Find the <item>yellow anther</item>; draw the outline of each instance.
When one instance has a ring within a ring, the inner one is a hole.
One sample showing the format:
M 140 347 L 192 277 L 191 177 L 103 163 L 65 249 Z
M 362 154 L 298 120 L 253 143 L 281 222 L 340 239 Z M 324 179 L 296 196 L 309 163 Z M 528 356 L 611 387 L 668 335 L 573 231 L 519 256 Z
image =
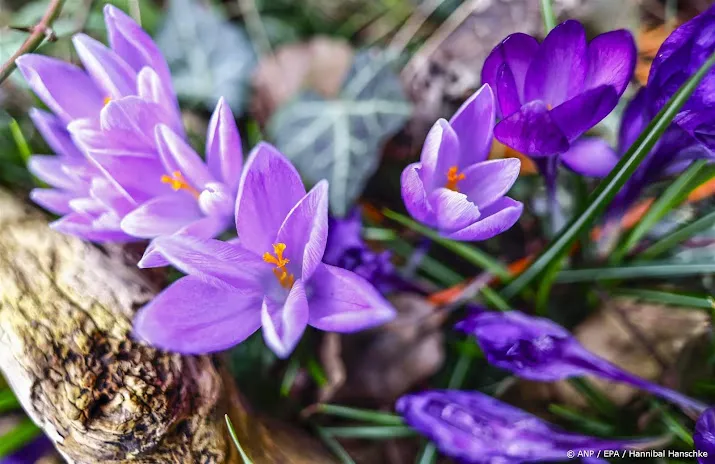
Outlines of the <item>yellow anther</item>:
M 174 171 L 171 176 L 167 175 L 161 175 L 161 182 L 164 183 L 169 184 L 171 188 L 175 191 L 183 190 L 187 191 L 197 198 L 199 197 L 200 193 L 199 191 L 190 185 L 179 171 Z
M 268 263 L 272 264 L 276 266 L 273 272 L 282 287 L 288 289 L 292 288 L 295 281 L 295 276 L 287 271 L 286 266 L 291 260 L 284 258 L 283 254 L 286 248 L 285 243 L 277 243 L 273 245 L 274 255 L 266 251 L 263 255 L 263 260 Z
M 103 106 L 105 106 L 109 104 L 112 100 L 112 99 L 113 98 L 108 96 L 104 98 L 103 102 Z
M 460 181 L 466 178 L 465 174 L 461 173 L 458 173 L 458 166 L 453 166 L 448 169 L 447 175 L 447 182 L 445 186 L 446 188 L 454 191 L 458 191 L 457 184 Z

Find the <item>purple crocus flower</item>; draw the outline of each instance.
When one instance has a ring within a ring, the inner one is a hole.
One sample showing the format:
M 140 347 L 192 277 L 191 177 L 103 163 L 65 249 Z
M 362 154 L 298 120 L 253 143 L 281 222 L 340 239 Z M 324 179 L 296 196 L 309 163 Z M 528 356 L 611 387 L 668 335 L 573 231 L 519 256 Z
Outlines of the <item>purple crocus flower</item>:
M 53 449 L 52 443 L 44 434 L 31 441 L 21 448 L 5 457 L 0 460 L 0 464 L 34 464 Z
M 581 345 L 566 329 L 547 319 L 527 315 L 518 311 L 499 312 L 479 311 L 457 324 L 457 328 L 474 336 L 491 364 L 510 371 L 522 378 L 538 381 L 557 381 L 567 378 L 594 375 L 614 381 L 626 383 L 668 400 L 684 408 L 700 412 L 706 408 L 703 404 L 684 395 L 629 373 L 591 352 Z
M 415 219 L 438 230 L 440 234 L 450 239 L 468 241 L 488 239 L 510 228 L 520 217 L 523 207 L 521 203 L 504 196 L 519 175 L 520 161 L 514 158 L 486 161 L 492 143 L 494 118 L 494 97 L 490 85 L 484 85 L 462 105 L 449 122 L 443 119 L 438 120 L 427 135 L 422 151 L 420 161 L 407 166 L 401 175 L 402 195 L 407 210 Z
M 537 417 L 482 393 L 474 391 L 433 390 L 404 396 L 397 401 L 396 409 L 410 426 L 431 439 L 444 454 L 466 463 L 489 463 L 500 462 L 514 464 L 528 462 L 572 460 L 574 456 L 584 456 L 590 451 L 636 448 L 645 444 L 646 440 L 609 440 L 569 433 Z M 571 450 L 576 454 L 568 454 Z
M 701 464 L 711 464 L 715 462 L 715 408 L 708 408 L 698 419 L 693 436 L 693 439 L 696 450 L 704 454 L 707 453 L 707 456 L 698 456 L 697 461 Z
M 188 276 L 177 281 L 139 311 L 134 328 L 140 337 L 161 348 L 184 353 L 203 353 L 221 350 L 241 342 L 262 326 L 266 343 L 279 357 L 286 357 L 293 351 L 307 325 L 326 331 L 353 332 L 387 322 L 395 316 L 395 311 L 373 286 L 355 273 L 322 263 L 328 232 L 328 186 L 326 181 L 320 182 L 307 194 L 298 173 L 286 158 L 270 145 L 261 143 L 252 151 L 240 181 L 235 217 L 240 244 L 200 239 L 184 235 L 163 236 L 154 240 L 154 248 Z

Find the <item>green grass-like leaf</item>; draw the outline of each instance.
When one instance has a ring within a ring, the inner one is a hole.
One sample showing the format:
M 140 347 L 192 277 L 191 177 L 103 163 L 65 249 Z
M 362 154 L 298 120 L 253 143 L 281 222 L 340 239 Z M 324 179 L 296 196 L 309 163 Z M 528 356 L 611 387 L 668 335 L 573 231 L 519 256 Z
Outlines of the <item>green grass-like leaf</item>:
M 19 409 L 21 406 L 19 402 L 13 392 L 9 388 L 0 390 L 0 413 L 3 413 Z
M 618 266 L 586 269 L 564 270 L 558 274 L 555 280 L 558 284 L 591 281 L 638 279 L 652 279 L 681 277 L 715 272 L 715 263 L 702 263 L 686 264 L 667 262 L 653 262 L 644 263 L 636 263 L 626 266 Z
M 380 440 L 384 440 L 405 437 L 411 437 L 416 435 L 416 432 L 409 427 L 405 426 L 356 426 L 352 427 L 324 427 L 322 430 L 328 435 L 332 437 L 360 439 Z
M 315 406 L 315 411 L 324 414 L 353 420 L 369 422 L 380 425 L 391 426 L 402 426 L 404 423 L 401 417 L 394 414 L 365 409 L 353 408 L 339 405 L 327 404 L 320 404 Z
M 0 437 L 0 459 L 5 457 L 14 452 L 19 450 L 41 434 L 41 431 L 31 420 L 27 419 L 20 423 L 7 433 Z
M 552 5 L 551 0 L 541 0 L 541 6 L 542 16 L 544 24 L 545 32 L 547 35 L 556 25 L 556 18 L 553 9 Z
M 715 52 L 700 68 L 674 95 L 650 123 L 624 155 L 610 173 L 598 186 L 590 197 L 586 209 L 568 223 L 560 233 L 531 265 L 501 292 L 506 299 L 511 299 L 520 293 L 538 277 L 548 267 L 567 253 L 570 247 L 587 228 L 591 226 L 634 172 L 653 147 L 706 74 L 715 63 Z
M 244 463 L 245 464 L 253 464 L 252 460 L 246 454 L 241 446 L 234 428 L 232 423 L 228 415 L 226 413 L 225 419 L 230 435 Z
M 633 297 L 641 300 L 654 302 L 660 304 L 672 305 L 674 306 L 712 310 L 714 302 L 713 298 L 709 296 L 690 295 L 663 291 L 646 289 L 623 288 L 614 290 L 614 294 L 624 296 Z
M 687 240 L 697 234 L 711 227 L 715 224 L 715 211 L 696 219 L 690 223 L 686 224 L 663 237 L 638 255 L 638 260 L 647 260 L 652 259 L 661 255 L 668 251 L 677 245 Z

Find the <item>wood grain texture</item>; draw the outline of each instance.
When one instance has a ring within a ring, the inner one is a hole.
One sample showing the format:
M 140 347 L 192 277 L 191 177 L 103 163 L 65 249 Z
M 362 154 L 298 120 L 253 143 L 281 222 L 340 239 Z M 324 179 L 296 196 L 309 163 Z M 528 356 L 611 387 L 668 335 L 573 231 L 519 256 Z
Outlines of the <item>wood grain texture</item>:
M 229 411 L 243 445 L 255 463 L 321 463 L 334 461 L 310 437 L 284 425 L 271 426 L 251 412 L 216 359 L 208 356 L 183 356 L 160 351 L 132 339 L 131 320 L 136 309 L 148 301 L 157 291 L 137 269 L 95 246 L 51 231 L 45 217 L 0 189 L 0 368 L 27 412 L 55 443 L 59 451 L 69 463 L 241 463 L 240 458 L 228 435 L 223 416 Z

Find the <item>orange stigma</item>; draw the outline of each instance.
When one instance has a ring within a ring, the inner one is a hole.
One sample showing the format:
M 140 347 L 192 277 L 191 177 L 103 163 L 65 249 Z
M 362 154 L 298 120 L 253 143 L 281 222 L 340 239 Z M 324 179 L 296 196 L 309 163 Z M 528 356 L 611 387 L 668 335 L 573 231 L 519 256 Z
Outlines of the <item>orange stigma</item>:
M 454 191 L 458 191 L 457 184 L 459 181 L 464 180 L 466 176 L 462 173 L 458 173 L 458 166 L 453 166 L 448 169 L 447 175 L 447 182 L 445 187 L 450 190 Z
M 104 98 L 103 102 L 103 106 L 105 106 L 109 104 L 112 100 L 112 98 L 108 96 Z
M 169 184 L 174 191 L 185 190 L 192 194 L 194 197 L 199 198 L 200 192 L 189 184 L 185 179 L 182 174 L 178 171 L 174 171 L 171 176 L 167 175 L 161 175 L 161 182 L 164 183 Z
M 295 281 L 295 277 L 287 271 L 286 266 L 290 261 L 289 259 L 282 257 L 287 245 L 283 243 L 277 243 L 273 245 L 274 254 L 267 252 L 264 253 L 263 260 L 268 263 L 272 264 L 276 266 L 273 272 L 282 287 L 286 289 L 291 289 Z

